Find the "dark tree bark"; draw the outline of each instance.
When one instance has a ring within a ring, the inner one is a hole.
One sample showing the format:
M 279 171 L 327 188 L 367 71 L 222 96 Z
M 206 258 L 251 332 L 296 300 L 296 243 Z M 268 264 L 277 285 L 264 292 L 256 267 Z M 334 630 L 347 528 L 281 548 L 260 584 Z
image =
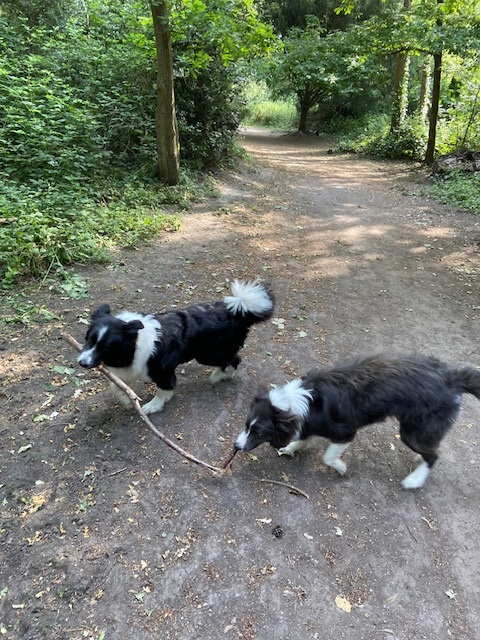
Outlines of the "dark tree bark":
M 434 54 L 434 60 L 433 83 L 431 105 L 429 113 L 429 133 L 426 154 L 424 160 L 426 164 L 431 165 L 434 160 L 437 124 L 439 107 L 442 67 L 442 53 Z
M 396 59 L 396 63 L 394 80 L 393 103 L 393 108 L 391 116 L 391 121 L 390 130 L 394 133 L 399 131 L 401 125 L 406 117 L 408 104 L 409 73 L 410 59 L 408 51 L 398 52 Z M 404 9 L 407 13 L 411 6 L 411 0 L 404 0 Z
M 150 4 L 154 26 L 157 57 L 157 91 L 156 120 L 155 124 L 157 143 L 157 156 L 158 176 L 161 181 L 168 185 L 176 185 L 179 181 L 179 140 L 175 106 L 175 102 L 171 43 L 168 23 L 167 0 L 150 0 Z
M 429 105 L 428 102 L 429 89 L 430 71 L 430 66 L 431 60 L 429 56 L 426 56 L 421 68 L 420 77 L 420 94 L 419 98 L 418 111 L 419 115 L 423 122 L 425 122 L 428 112 Z
M 424 162 L 428 165 L 432 165 L 434 160 L 438 116 L 440 96 L 441 87 L 442 65 L 442 50 L 434 54 L 433 85 L 432 89 L 431 104 L 429 114 L 429 131 L 427 147 Z M 442 26 L 442 22 L 440 18 L 436 21 L 438 26 Z M 438 5 L 443 4 L 443 0 L 437 0 Z

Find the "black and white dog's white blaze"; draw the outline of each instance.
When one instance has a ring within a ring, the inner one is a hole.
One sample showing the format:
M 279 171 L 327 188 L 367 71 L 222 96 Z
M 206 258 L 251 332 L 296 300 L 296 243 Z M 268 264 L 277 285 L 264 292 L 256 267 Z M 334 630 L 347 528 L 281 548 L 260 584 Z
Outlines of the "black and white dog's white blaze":
M 210 377 L 212 383 L 232 378 L 241 360 L 238 353 L 243 346 L 251 326 L 269 319 L 273 314 L 275 299 L 270 289 L 257 281 L 241 282 L 236 280 L 231 283 L 231 295 L 219 301 L 191 306 L 184 309 L 149 315 L 124 311 L 114 316 L 107 304 L 102 305 L 93 313 L 84 346 L 77 360 L 82 367 L 91 368 L 103 364 L 128 385 L 136 380 L 155 382 L 157 388 L 155 397 L 143 406 L 143 411 L 148 414 L 162 410 L 166 402 L 172 398 L 176 382 L 175 370 L 178 365 L 195 359 L 202 364 L 214 367 Z M 131 405 L 127 395 L 112 384 L 111 389 L 123 405 Z

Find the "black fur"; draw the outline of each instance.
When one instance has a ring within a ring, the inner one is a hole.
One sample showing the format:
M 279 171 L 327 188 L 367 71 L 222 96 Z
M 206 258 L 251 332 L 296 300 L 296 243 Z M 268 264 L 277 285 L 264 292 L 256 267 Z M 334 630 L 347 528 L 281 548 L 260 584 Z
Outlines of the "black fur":
M 430 467 L 435 463 L 439 444 L 458 416 L 462 393 L 468 393 L 480 398 L 480 371 L 470 367 L 457 369 L 436 359 L 417 355 L 394 357 L 383 355 L 375 355 L 335 367 L 310 371 L 302 380 L 301 387 L 310 391 L 308 410 L 304 417 L 291 411 L 274 407 L 268 390 L 261 390 L 253 400 L 246 423 L 246 429 L 237 441 L 243 451 L 248 451 L 267 441 L 275 448 L 285 447 L 293 440 L 304 441 L 312 436 L 322 436 L 337 444 L 346 444 L 353 440 L 358 429 L 391 417 L 397 418 L 400 424 L 400 435 L 403 442 L 416 453 L 420 454 Z
M 229 367 L 235 370 L 241 361 L 238 352 L 243 346 L 252 325 L 266 320 L 272 316 L 274 307 L 274 296 L 270 289 L 257 283 L 248 283 L 265 291 L 266 299 L 265 309 L 250 311 L 248 302 L 242 311 L 231 311 L 232 307 L 227 300 L 197 305 L 156 315 L 147 316 L 136 314 L 112 316 L 109 305 L 101 305 L 93 314 L 84 345 L 77 362 L 84 367 L 91 368 L 102 363 L 111 368 L 119 369 L 118 375 L 127 383 L 138 378 L 155 382 L 159 390 L 172 391 L 176 384 L 176 369 L 178 365 L 194 359 L 202 364 L 219 368 L 223 371 Z M 229 299 L 241 300 L 242 296 L 233 296 Z

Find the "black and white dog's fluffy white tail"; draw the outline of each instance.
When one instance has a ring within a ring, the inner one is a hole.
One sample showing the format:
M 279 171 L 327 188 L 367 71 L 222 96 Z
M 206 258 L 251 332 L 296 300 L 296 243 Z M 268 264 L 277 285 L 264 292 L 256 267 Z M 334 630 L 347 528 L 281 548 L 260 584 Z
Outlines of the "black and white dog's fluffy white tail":
M 393 357 L 386 355 L 378 355 L 352 361 L 338 367 L 314 370 L 301 379 L 294 380 L 280 388 L 260 390 L 251 405 L 244 431 L 240 433 L 235 443 L 236 450 L 249 451 L 266 441 L 282 454 L 293 455 L 296 450 L 304 448 L 311 436 L 323 436 L 331 441 L 323 457 L 324 463 L 343 475 L 346 471 L 346 465 L 339 457 L 354 438 L 358 429 L 390 417 L 396 417 L 400 424 L 400 436 L 402 441 L 422 458 L 422 463 L 402 481 L 405 489 L 422 488 L 438 456 L 437 452 L 440 442 L 457 418 L 463 393 L 480 397 L 480 371 L 472 367 L 456 368 L 433 358 L 416 355 Z
M 146 414 L 162 410 L 165 403 L 172 397 L 176 383 L 175 369 L 178 365 L 195 359 L 202 364 L 214 367 L 210 377 L 212 383 L 231 378 L 241 361 L 238 352 L 243 346 L 251 326 L 269 319 L 273 313 L 275 301 L 272 291 L 266 286 L 257 281 L 241 282 L 236 280 L 231 283 L 231 295 L 219 301 L 191 306 L 184 309 L 147 315 L 125 311 L 113 316 L 108 305 L 101 305 L 93 314 L 87 333 L 84 346 L 78 358 L 79 365 L 91 369 L 102 363 L 107 366 L 127 384 L 136 380 L 153 381 L 157 385 L 156 396 L 142 408 Z M 126 395 L 113 385 L 112 389 L 119 401 L 126 405 L 130 403 Z

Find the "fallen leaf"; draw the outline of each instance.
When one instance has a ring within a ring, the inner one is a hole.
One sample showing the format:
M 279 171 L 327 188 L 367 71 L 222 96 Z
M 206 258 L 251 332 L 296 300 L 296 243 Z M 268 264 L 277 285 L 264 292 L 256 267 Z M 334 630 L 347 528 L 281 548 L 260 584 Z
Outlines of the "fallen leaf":
M 384 603 L 386 604 L 390 604 L 394 602 L 397 598 L 399 593 L 397 593 L 386 599 Z
M 344 597 L 339 595 L 335 597 L 335 603 L 337 607 L 345 612 L 350 613 L 352 609 L 352 606 L 350 602 Z
M 49 420 L 49 416 L 45 414 L 40 414 L 33 417 L 33 419 L 34 422 L 43 422 L 47 420 Z
M 74 373 L 76 369 L 72 368 L 63 366 L 54 366 L 51 370 L 59 374 L 67 374 L 69 375 Z

